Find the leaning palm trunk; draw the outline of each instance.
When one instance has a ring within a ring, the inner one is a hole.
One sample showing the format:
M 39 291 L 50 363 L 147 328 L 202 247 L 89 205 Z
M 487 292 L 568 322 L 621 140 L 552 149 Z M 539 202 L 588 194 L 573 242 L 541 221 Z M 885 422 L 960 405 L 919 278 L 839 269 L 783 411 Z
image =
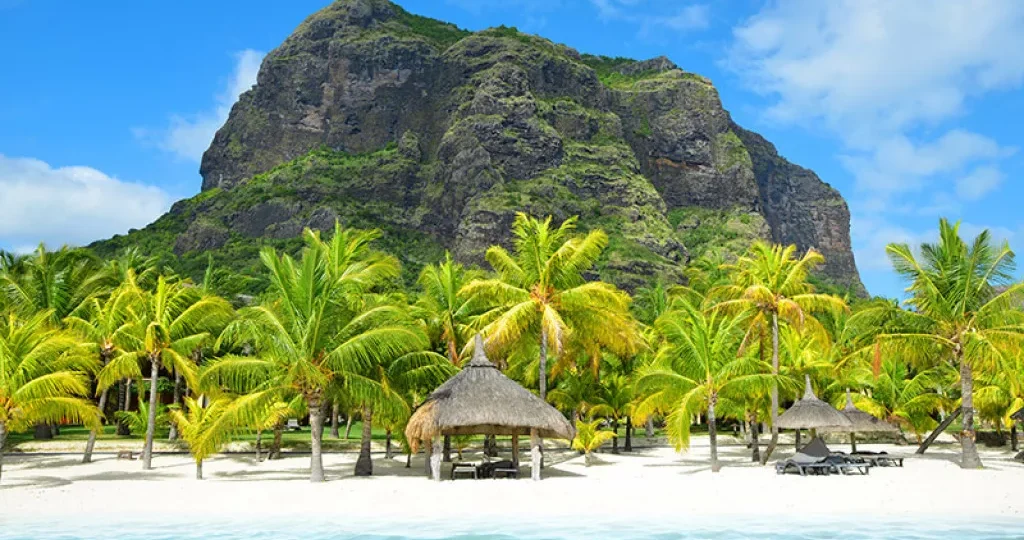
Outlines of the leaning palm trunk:
M 355 476 L 372 476 L 373 470 L 371 452 L 372 430 L 372 407 L 364 407 L 362 414 L 362 437 L 361 441 L 360 454 L 355 467 Z
M 199 480 L 203 480 L 203 460 L 196 460 L 196 479 Z
M 961 356 L 960 361 L 960 369 L 962 390 L 961 392 L 963 424 L 963 429 L 960 440 L 962 451 L 961 469 L 979 469 L 983 467 L 977 449 L 975 440 L 976 436 L 974 425 L 973 392 L 973 375 L 970 364 Z
M 96 429 L 90 430 L 90 432 L 83 458 L 83 463 L 90 463 L 92 460 L 92 456 L 98 433 Z M 102 391 L 98 404 L 98 408 L 102 416 L 108 398 L 109 388 Z
M 707 418 L 709 433 L 711 457 L 711 470 L 716 473 L 720 471 L 720 465 L 718 459 L 717 436 L 717 427 L 716 422 L 715 407 L 717 399 L 717 395 L 712 393 L 709 400 Z
M 771 426 L 771 438 L 768 446 L 762 457 L 761 461 L 762 465 L 766 464 L 777 445 L 779 436 L 779 432 L 777 424 L 779 401 L 777 380 L 773 380 L 771 388 L 770 412 Z M 772 315 L 772 375 L 777 377 L 779 370 L 779 335 L 778 314 L 773 312 Z
M 322 457 L 322 439 L 324 423 L 324 409 L 320 401 L 319 396 L 315 395 L 307 398 L 308 409 L 310 416 L 311 440 L 311 464 L 310 469 L 311 473 L 310 482 L 324 482 L 325 480 Z
M 349 440 L 352 427 L 353 419 L 353 414 L 350 410 L 346 415 L 346 423 L 345 436 L 345 440 Z
M 385 447 L 385 457 L 387 460 L 391 460 L 393 456 L 392 445 L 392 430 L 387 428 L 386 432 Z
M 152 470 L 152 457 L 155 432 L 156 416 L 158 393 L 157 387 L 160 361 L 159 355 L 151 355 L 151 374 L 148 417 L 148 421 L 143 456 L 143 470 Z

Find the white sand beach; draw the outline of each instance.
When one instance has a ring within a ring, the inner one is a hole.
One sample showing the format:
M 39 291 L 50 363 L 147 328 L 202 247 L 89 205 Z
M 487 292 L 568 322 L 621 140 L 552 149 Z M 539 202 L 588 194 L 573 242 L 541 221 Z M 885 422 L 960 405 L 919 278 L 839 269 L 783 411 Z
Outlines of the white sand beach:
M 883 450 L 907 458 L 904 468 L 874 468 L 868 476 L 801 477 L 796 475 L 778 476 L 773 468 L 749 464 L 749 452 L 742 444 L 723 447 L 725 467 L 718 475 L 709 471 L 707 437 L 695 437 L 691 451 L 679 454 L 668 448 L 643 449 L 629 454 L 600 454 L 601 464 L 585 468 L 582 457 L 566 450 L 550 450 L 542 482 L 531 481 L 527 471 L 520 480 L 446 480 L 436 484 L 424 476 L 423 455 L 416 456 L 408 470 L 403 455 L 389 461 L 375 453 L 375 477 L 353 478 L 354 453 L 325 455 L 328 483 L 317 485 L 308 483 L 308 456 L 298 455 L 256 464 L 253 454 L 222 455 L 205 463 L 206 481 L 194 480 L 194 464 L 187 455 L 156 455 L 153 471 L 143 472 L 138 461 L 118 460 L 114 454 L 99 455 L 94 463 L 83 466 L 75 455 L 8 455 L 0 485 L 0 515 L 43 519 L 60 516 L 147 515 L 233 517 L 301 516 L 344 511 L 344 515 L 376 520 L 449 520 L 463 517 L 535 520 L 564 517 L 610 520 L 634 520 L 688 516 L 812 516 L 819 514 L 853 518 L 866 515 L 902 519 L 942 518 L 957 519 L 1024 518 L 1024 465 L 1012 461 L 1009 449 L 981 449 L 987 469 L 967 471 L 957 467 L 958 447 L 948 443 L 935 446 L 924 456 L 914 456 L 915 446 L 865 445 L 860 449 Z M 772 461 L 792 454 L 791 443 L 774 456 Z M 847 450 L 848 446 L 832 443 L 833 450 Z M 162 504 L 151 504 L 153 494 Z

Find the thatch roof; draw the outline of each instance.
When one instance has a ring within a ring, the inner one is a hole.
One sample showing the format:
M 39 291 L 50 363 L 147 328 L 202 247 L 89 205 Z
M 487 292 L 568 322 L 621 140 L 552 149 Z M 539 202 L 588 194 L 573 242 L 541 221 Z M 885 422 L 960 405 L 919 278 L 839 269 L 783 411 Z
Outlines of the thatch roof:
M 1024 408 L 1022 408 L 1011 415 L 1011 419 L 1018 421 L 1024 422 Z
M 532 429 L 537 429 L 540 436 L 547 438 L 573 439 L 574 429 L 562 413 L 500 372 L 486 357 L 482 338 L 477 335 L 472 359 L 461 371 L 438 388 L 416 411 L 409 420 L 405 434 L 414 447 L 437 436 L 477 434 L 494 435 L 529 435 Z
M 808 376 L 804 396 L 778 418 L 778 426 L 782 429 L 805 429 L 844 428 L 847 432 L 853 426 L 850 419 L 827 403 L 817 398 L 813 392 Z

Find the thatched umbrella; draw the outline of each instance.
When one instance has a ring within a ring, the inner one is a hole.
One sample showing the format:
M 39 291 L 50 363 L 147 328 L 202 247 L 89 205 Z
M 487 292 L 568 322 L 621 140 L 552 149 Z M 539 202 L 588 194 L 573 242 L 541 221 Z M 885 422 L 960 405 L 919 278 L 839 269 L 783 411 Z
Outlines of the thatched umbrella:
M 805 395 L 777 419 L 779 429 L 833 429 L 838 428 L 848 431 L 852 426 L 852 422 L 843 414 L 827 403 L 817 398 L 814 393 L 808 376 L 806 376 Z
M 856 444 L 855 433 L 899 433 L 899 429 L 895 426 L 870 414 L 859 409 L 853 404 L 851 395 L 849 390 L 847 390 L 847 402 L 845 408 L 841 411 L 851 422 L 852 426 L 844 428 L 824 428 L 828 431 L 837 431 L 850 432 L 850 439 L 852 451 L 856 452 Z
M 513 451 L 518 462 L 518 435 L 530 435 L 533 466 L 532 475 L 535 480 L 539 479 L 540 467 L 539 437 L 573 439 L 575 430 L 562 413 L 500 372 L 486 357 L 482 338 L 477 334 L 472 359 L 461 371 L 434 391 L 410 418 L 405 433 L 414 450 L 421 442 L 432 445 L 431 467 L 434 480 L 440 480 L 440 437 L 450 435 L 463 435 L 476 434 L 513 436 Z

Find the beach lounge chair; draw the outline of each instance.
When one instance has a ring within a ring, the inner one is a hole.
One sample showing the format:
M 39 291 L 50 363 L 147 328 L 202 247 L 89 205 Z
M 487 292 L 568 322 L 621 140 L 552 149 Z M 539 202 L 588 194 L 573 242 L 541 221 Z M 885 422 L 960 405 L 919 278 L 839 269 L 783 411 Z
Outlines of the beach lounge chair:
M 503 460 L 494 463 L 492 478 L 496 478 L 500 477 L 507 478 L 518 478 L 519 474 L 519 470 L 511 460 Z
M 297 431 L 301 430 L 298 419 L 291 418 L 286 421 L 286 429 L 290 431 Z
M 832 453 L 821 438 L 815 438 L 791 458 L 777 462 L 776 467 L 777 474 L 784 474 L 793 470 L 803 476 L 810 474 L 826 475 L 834 473 L 839 474 L 869 474 L 871 464 L 862 459 L 849 457 L 841 453 Z
M 470 476 L 475 479 L 479 477 L 479 471 L 480 463 L 470 462 L 455 461 L 452 466 L 451 475 L 451 479 L 454 480 L 458 474 Z
M 884 451 L 880 452 L 862 451 L 850 453 L 851 457 L 863 459 L 874 466 L 887 467 L 903 467 L 904 461 L 903 457 L 892 456 Z

